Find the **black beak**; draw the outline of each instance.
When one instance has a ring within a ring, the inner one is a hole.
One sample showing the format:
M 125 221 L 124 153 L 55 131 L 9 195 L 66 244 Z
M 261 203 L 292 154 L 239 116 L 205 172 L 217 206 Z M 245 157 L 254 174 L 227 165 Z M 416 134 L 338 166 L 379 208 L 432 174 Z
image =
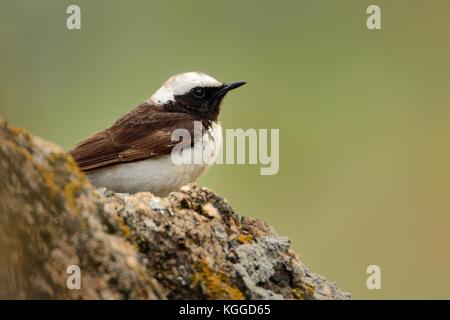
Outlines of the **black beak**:
M 247 83 L 244 81 L 237 81 L 239 82 L 234 82 L 226 83 L 215 93 L 218 95 L 224 95 L 228 92 L 239 87 Z

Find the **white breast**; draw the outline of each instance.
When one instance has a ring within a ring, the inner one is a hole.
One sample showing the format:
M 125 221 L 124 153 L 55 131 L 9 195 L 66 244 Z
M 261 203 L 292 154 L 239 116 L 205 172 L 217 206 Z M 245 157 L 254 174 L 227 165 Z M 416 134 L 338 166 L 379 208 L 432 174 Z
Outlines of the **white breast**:
M 166 196 L 172 191 L 177 191 L 181 186 L 194 181 L 210 166 L 206 163 L 198 164 L 175 164 L 170 155 L 159 156 L 145 160 L 120 164 L 87 172 L 88 178 L 95 187 L 105 187 L 116 192 L 129 193 L 135 193 L 141 191 L 149 191 L 159 196 Z M 222 146 L 222 130 L 220 124 L 213 122 L 212 126 L 203 134 L 203 144 L 197 144 L 185 152 L 203 152 L 206 147 L 212 152 L 216 160 Z

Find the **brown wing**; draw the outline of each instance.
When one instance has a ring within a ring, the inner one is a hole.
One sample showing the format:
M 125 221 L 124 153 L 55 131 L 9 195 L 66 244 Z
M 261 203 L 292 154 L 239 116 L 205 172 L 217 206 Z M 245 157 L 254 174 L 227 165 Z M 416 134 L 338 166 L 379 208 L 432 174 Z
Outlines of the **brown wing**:
M 120 163 L 136 161 L 170 153 L 172 149 L 180 141 L 171 141 L 172 132 L 176 129 L 181 128 L 187 129 L 193 138 L 195 117 L 185 113 L 165 112 L 159 107 L 145 103 L 140 105 L 118 120 L 112 127 L 100 132 L 81 142 L 69 152 L 78 164 L 82 171 L 86 171 Z M 190 143 L 188 140 L 183 143 Z

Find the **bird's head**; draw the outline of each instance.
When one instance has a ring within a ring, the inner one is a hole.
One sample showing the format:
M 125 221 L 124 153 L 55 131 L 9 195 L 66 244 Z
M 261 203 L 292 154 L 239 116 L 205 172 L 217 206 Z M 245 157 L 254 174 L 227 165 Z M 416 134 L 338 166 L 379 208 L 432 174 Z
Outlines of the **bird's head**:
M 213 120 L 216 120 L 219 113 L 222 100 L 228 92 L 245 84 L 246 82 L 242 81 L 226 83 L 222 83 L 208 75 L 200 72 L 188 72 L 173 76 L 166 81 L 155 93 L 149 100 L 154 103 L 165 108 L 167 111 L 182 112 L 193 114 Z

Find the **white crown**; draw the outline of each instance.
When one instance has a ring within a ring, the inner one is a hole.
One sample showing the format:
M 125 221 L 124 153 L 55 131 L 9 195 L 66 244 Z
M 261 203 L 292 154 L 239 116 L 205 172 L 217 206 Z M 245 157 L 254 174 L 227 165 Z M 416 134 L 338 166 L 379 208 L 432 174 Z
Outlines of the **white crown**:
M 185 94 L 194 88 L 198 86 L 203 87 L 219 87 L 223 84 L 210 76 L 204 73 L 198 72 L 188 72 L 173 76 L 166 81 L 161 88 L 160 88 L 153 94 L 149 100 L 158 104 L 164 104 L 170 101 L 174 101 L 174 95 L 181 95 Z

